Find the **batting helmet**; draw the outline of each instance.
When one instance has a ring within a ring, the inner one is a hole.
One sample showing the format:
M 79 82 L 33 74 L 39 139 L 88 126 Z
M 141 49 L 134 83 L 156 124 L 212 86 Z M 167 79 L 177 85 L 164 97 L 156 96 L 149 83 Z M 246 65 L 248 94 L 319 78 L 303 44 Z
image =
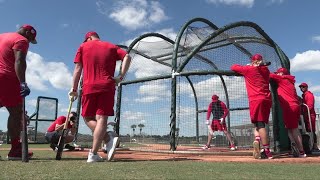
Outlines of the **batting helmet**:
M 252 62 L 260 60 L 263 60 L 263 58 L 261 54 L 256 54 L 252 56 L 251 59 Z
M 285 68 L 280 68 L 274 73 L 281 73 L 281 71 L 284 75 L 288 75 L 289 73 L 287 69 Z
M 212 99 L 213 102 L 217 102 L 219 98 L 219 96 L 215 95 L 214 96 L 213 94 Z

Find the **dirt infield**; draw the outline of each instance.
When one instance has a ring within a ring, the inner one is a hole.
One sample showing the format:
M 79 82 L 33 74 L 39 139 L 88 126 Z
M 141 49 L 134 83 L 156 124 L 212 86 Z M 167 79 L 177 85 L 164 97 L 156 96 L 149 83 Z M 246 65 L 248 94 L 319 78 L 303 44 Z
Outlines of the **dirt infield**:
M 286 153 L 279 155 L 274 155 L 274 159 L 268 160 L 270 159 L 253 159 L 253 157 L 249 155 L 250 151 L 248 155 L 235 155 L 219 153 L 217 154 L 212 153 L 212 154 L 205 153 L 201 154 L 190 153 L 180 152 L 182 153 L 177 152 L 173 153 L 157 152 L 146 152 L 127 150 L 123 150 L 119 149 L 116 153 L 114 157 L 114 161 L 122 162 L 129 161 L 196 161 L 219 162 L 232 162 L 255 163 L 320 163 L 320 156 L 309 156 L 305 158 L 295 158 L 291 157 Z M 69 155 L 73 156 L 86 158 L 89 151 L 85 150 L 86 151 L 67 152 L 63 152 Z M 103 152 L 99 152 L 101 156 L 105 157 L 107 156 Z

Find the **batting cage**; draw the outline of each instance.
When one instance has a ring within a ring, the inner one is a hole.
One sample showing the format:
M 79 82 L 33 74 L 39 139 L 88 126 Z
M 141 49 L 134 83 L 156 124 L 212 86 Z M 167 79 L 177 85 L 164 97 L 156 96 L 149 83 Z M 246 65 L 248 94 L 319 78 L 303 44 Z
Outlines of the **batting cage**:
M 37 102 L 35 111 L 33 114 L 29 115 L 30 122 L 27 128 L 28 139 L 29 143 L 48 143 L 45 139 L 45 133 L 52 122 L 57 118 L 58 108 L 58 99 L 56 98 L 40 96 L 37 98 Z
M 239 149 L 251 148 L 254 137 L 253 130 L 249 115 L 248 99 L 245 84 L 243 77 L 229 69 L 234 64 L 248 65 L 251 55 L 258 53 L 271 63 L 269 69 L 272 73 L 281 67 L 291 68 L 287 57 L 274 41 L 255 23 L 245 21 L 233 23 L 220 28 L 204 18 L 194 18 L 183 25 L 176 37 L 171 38 L 157 33 L 147 33 L 135 39 L 128 47 L 123 46 L 132 57 L 131 66 L 124 80 L 118 87 L 117 95 L 116 118 L 117 125 L 116 129 L 121 139 L 121 146 L 136 150 L 167 151 L 201 150 L 201 146 L 207 142 L 208 134 L 208 129 L 205 123 L 206 119 L 207 109 L 213 94 L 219 95 L 219 100 L 225 103 L 230 111 L 226 119 L 228 130 Z M 277 151 L 288 148 L 288 138 L 283 126 L 281 115 L 276 93 L 276 89 L 272 83 L 270 87 L 273 95 L 273 104 L 269 127 L 270 143 Z M 217 148 L 228 149 L 228 142 L 223 132 L 215 132 L 212 143 Z

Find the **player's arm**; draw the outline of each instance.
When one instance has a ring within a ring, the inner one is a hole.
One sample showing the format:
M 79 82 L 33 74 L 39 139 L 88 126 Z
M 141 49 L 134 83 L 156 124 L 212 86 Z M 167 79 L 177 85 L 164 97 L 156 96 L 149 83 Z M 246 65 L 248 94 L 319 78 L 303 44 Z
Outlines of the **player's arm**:
M 222 117 L 220 119 L 220 124 L 221 124 L 225 123 L 225 119 L 229 112 L 228 108 L 226 107 L 225 103 L 221 102 L 221 107 L 224 113 Z
M 75 66 L 73 76 L 73 84 L 72 88 L 75 92 L 78 88 L 78 84 L 81 76 L 81 74 L 83 68 L 82 63 L 78 62 L 80 63 L 75 63 Z
M 25 74 L 27 65 L 26 64 L 26 56 L 27 54 L 19 50 L 14 50 L 15 62 L 15 71 L 18 78 L 20 82 L 21 83 L 25 82 Z
M 128 54 L 127 53 L 123 59 L 122 66 L 120 74 L 121 77 L 124 77 L 126 74 L 130 66 L 131 60 L 131 56 Z
M 271 80 L 273 80 L 278 83 L 282 78 L 280 75 L 277 75 L 273 73 L 272 74 L 271 72 L 269 76 Z
M 55 130 L 57 131 L 61 131 L 63 128 L 65 124 L 65 123 L 61 124 L 56 124 Z
M 55 131 L 59 131 L 63 129 L 65 124 L 66 118 L 62 116 L 61 116 L 57 118 L 55 127 Z
M 233 64 L 235 65 L 232 65 L 230 69 L 235 72 L 243 75 L 244 73 L 245 75 L 246 69 L 245 67 L 247 66 L 243 66 L 238 64 Z
M 120 74 L 116 77 L 114 79 L 116 83 L 117 84 L 121 82 L 125 76 L 130 66 L 131 60 L 131 56 L 128 54 L 126 54 L 122 60 L 121 71 L 120 69 Z
M 207 125 L 211 124 L 210 123 L 211 107 L 211 104 L 213 103 L 210 103 L 207 109 L 206 122 Z
M 225 119 L 229 112 L 228 108 L 226 107 L 225 103 L 221 102 L 221 106 L 224 112 L 224 113 L 222 117 L 224 119 Z
M 314 107 L 314 96 L 312 95 L 313 94 L 307 93 L 305 97 L 305 103 L 309 108 L 310 109 Z

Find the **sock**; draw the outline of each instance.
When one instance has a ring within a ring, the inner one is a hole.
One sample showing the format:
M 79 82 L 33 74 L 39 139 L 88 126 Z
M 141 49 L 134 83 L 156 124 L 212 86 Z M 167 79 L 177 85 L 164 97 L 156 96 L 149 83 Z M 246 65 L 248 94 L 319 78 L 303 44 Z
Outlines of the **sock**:
M 263 144 L 263 148 L 267 154 L 268 153 L 270 152 L 270 148 L 269 144 Z
M 11 140 L 11 142 L 12 149 L 13 149 L 17 148 L 20 144 L 20 138 L 18 137 Z
M 260 142 L 260 138 L 261 140 L 260 136 L 255 136 L 255 140 L 259 142 Z
M 304 155 L 306 153 L 303 151 L 299 151 L 300 153 L 300 155 Z

